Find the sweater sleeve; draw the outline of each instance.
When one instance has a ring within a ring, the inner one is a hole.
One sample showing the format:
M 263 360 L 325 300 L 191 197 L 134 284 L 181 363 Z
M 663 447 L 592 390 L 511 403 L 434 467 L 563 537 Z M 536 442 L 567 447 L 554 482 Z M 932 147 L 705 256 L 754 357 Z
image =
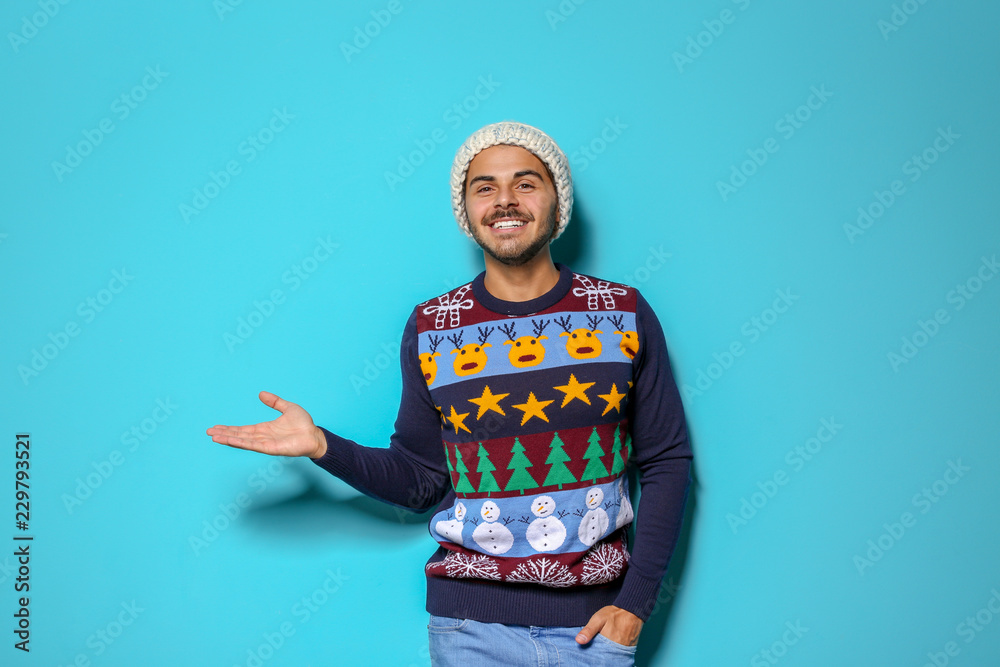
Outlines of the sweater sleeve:
M 665 339 L 659 322 L 646 300 L 637 292 L 636 320 L 640 351 L 633 360 L 634 394 L 628 406 L 633 457 L 640 473 L 640 496 L 636 511 L 635 537 L 628 569 L 615 605 L 632 612 L 646 622 L 654 607 L 661 583 L 679 535 L 690 479 L 689 475 L 692 456 L 680 394 L 670 368 Z
M 440 416 L 433 403 L 420 369 L 418 356 L 415 307 L 405 326 L 400 347 L 400 362 L 402 373 L 402 394 L 398 414 L 388 448 L 363 446 L 334 434 L 322 427 L 328 447 L 325 455 L 312 461 L 366 495 L 396 506 L 422 512 L 434 507 L 444 499 L 451 484 L 442 442 Z

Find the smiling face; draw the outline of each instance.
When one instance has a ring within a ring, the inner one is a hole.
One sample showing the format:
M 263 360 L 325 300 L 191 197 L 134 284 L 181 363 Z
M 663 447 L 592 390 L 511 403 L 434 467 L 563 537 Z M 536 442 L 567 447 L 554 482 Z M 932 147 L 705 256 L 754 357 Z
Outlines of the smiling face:
M 530 261 L 548 244 L 556 228 L 559 216 L 556 189 L 545 165 L 531 152 L 518 146 L 498 145 L 480 151 L 470 163 L 466 179 L 465 195 L 466 209 L 473 237 L 488 256 L 501 263 L 510 266 L 520 266 Z
M 499 517 L 499 507 L 494 501 L 486 501 L 481 508 L 481 515 L 484 520 L 488 522 L 496 521 Z
M 601 505 L 604 497 L 603 490 L 595 487 L 588 491 L 586 497 L 586 506 L 590 509 L 595 509 Z
M 555 509 L 555 502 L 550 496 L 540 496 L 532 501 L 532 505 L 531 508 L 534 515 L 540 518 L 546 517 L 552 514 Z

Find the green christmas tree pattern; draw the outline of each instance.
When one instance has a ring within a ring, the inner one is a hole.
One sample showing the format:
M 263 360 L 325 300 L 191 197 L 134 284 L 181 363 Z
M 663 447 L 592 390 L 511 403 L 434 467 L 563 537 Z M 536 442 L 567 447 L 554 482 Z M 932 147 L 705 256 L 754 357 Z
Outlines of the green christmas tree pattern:
M 600 444 L 600 437 L 595 426 L 588 440 L 589 444 L 583 458 L 588 461 L 587 465 L 581 477 L 581 481 L 595 481 L 600 478 L 609 476 L 608 470 L 600 458 L 605 453 Z
M 517 490 L 523 495 L 526 489 L 536 488 L 538 484 L 528 471 L 527 469 L 534 466 L 524 453 L 525 449 L 517 437 L 515 442 L 511 450 L 513 454 L 512 458 L 506 469 L 514 471 L 509 480 L 504 490 L 506 491 Z
M 625 469 L 625 461 L 623 460 L 621 452 L 622 448 L 622 442 L 620 436 L 620 424 L 616 426 L 614 433 L 614 440 L 612 450 L 614 455 L 611 473 L 612 475 L 616 475 Z
M 556 432 L 550 444 L 550 452 L 545 462 L 551 466 L 543 484 L 545 486 L 558 485 L 558 489 L 562 489 L 563 484 L 569 484 L 577 481 L 565 464 L 570 458 L 563 450 L 564 444 Z
M 480 441 L 478 453 L 479 460 L 477 465 L 476 472 L 482 473 L 479 486 L 478 493 L 486 493 L 488 495 L 493 492 L 499 492 L 501 489 L 492 473 L 496 468 L 490 461 L 488 457 L 488 453 Z
M 468 469 L 463 461 L 460 448 L 456 445 L 456 451 L 457 461 L 455 469 L 459 474 L 459 479 L 458 483 L 455 487 L 455 492 L 467 494 L 476 492 L 467 476 Z

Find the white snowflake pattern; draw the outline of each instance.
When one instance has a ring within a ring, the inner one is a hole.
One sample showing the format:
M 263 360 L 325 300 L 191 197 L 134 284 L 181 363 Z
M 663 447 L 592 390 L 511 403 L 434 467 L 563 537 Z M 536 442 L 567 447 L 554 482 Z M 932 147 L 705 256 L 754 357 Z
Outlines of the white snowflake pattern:
M 627 561 L 628 553 L 607 542 L 605 542 L 591 548 L 583 560 L 583 570 L 581 578 L 581 583 L 586 585 L 607 583 L 615 579 L 620 573 Z
M 450 325 L 453 329 L 460 325 L 461 310 L 473 309 L 473 299 L 465 297 L 471 289 L 471 282 L 460 287 L 453 292 L 449 292 L 437 297 L 438 303 L 434 305 L 427 305 L 421 311 L 426 315 L 435 315 L 435 329 L 442 329 L 445 325 L 445 318 L 450 314 Z
M 447 555 L 440 563 L 446 569 L 448 576 L 458 578 L 474 578 L 500 580 L 500 575 L 497 562 L 485 555 L 468 555 L 452 552 Z
M 571 573 L 567 567 L 557 561 L 546 558 L 542 558 L 523 562 L 505 579 L 509 582 L 517 582 L 536 583 L 552 587 L 565 587 L 574 585 L 577 581 L 577 577 Z
M 588 276 L 573 273 L 573 278 L 579 280 L 583 287 L 577 287 L 573 288 L 573 292 L 574 296 L 586 296 L 588 301 L 588 310 L 598 310 L 598 305 L 597 301 L 600 296 L 606 309 L 615 309 L 615 295 L 623 296 L 627 294 L 626 290 L 616 286 L 612 287 L 610 281 L 598 280 L 596 287 Z

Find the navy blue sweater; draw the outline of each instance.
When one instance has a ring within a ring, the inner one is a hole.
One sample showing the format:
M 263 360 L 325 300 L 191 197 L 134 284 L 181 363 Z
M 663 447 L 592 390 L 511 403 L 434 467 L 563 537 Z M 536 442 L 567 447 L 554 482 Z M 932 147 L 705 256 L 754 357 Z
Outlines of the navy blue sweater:
M 517 625 L 583 626 L 601 606 L 615 605 L 648 619 L 679 533 L 689 481 L 691 454 L 682 404 L 670 367 L 663 333 L 655 314 L 635 288 L 576 273 L 557 263 L 561 276 L 552 291 L 526 302 L 506 302 L 493 297 L 484 287 L 485 271 L 469 283 L 416 306 L 407 321 L 401 342 L 402 398 L 389 448 L 365 447 L 325 430 L 328 452 L 315 463 L 372 498 L 417 511 L 435 510 L 427 528 L 439 546 L 427 563 L 427 612 L 437 615 Z M 638 467 L 642 492 L 634 514 L 628 492 L 627 469 Z M 634 544 L 628 549 L 627 531 L 635 516 Z

